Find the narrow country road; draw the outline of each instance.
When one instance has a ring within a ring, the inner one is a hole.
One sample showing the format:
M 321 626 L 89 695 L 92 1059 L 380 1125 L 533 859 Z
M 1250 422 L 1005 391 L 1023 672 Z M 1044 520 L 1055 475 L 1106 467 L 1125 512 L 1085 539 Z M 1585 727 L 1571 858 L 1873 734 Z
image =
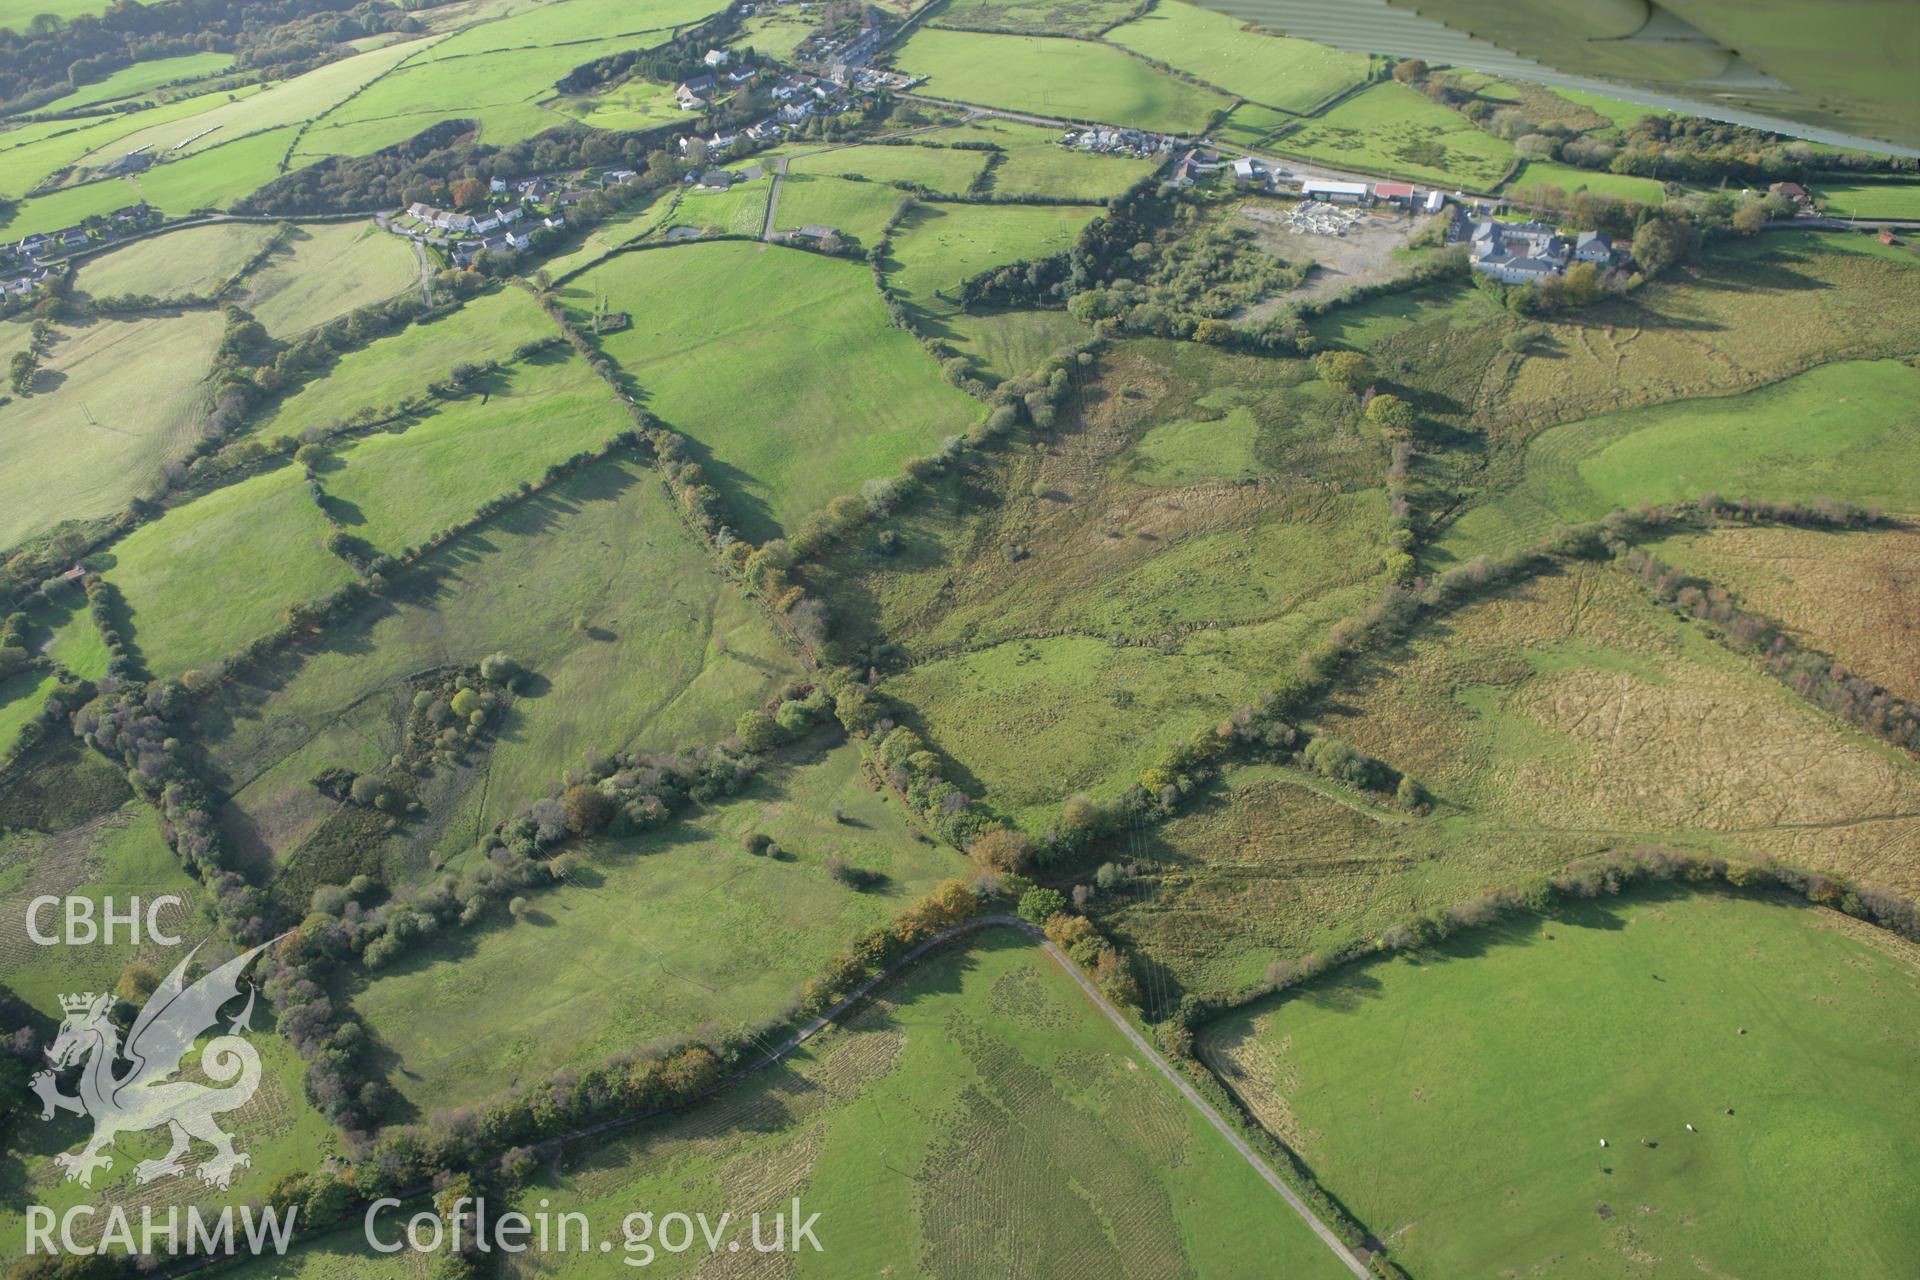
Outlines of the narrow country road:
M 786 174 L 788 157 L 777 157 L 772 162 L 771 186 L 761 239 L 765 241 L 771 241 L 774 235 L 778 205 L 782 181 Z
M 420 284 L 424 303 L 430 310 L 433 304 L 431 289 L 431 274 L 430 265 L 424 247 L 419 240 L 410 238 L 409 239 L 418 260 Z

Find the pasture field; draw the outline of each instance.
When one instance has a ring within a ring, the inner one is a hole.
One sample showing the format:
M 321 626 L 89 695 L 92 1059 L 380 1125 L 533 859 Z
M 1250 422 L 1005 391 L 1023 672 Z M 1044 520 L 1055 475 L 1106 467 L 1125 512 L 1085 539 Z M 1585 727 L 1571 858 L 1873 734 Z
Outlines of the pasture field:
M 569 116 L 536 105 L 554 94 L 554 83 L 578 65 L 630 47 L 627 41 L 614 39 L 441 58 L 415 57 L 322 114 L 300 140 L 300 154 L 309 156 L 366 154 L 405 139 L 445 118 L 476 120 L 482 141 L 494 145 L 508 145 L 568 122 Z
M 1331 98 L 1367 81 L 1370 58 L 1301 40 L 1268 35 L 1222 13 L 1182 3 L 1164 4 L 1106 34 L 1109 40 L 1247 100 L 1294 113 L 1308 113 Z
M 84 14 L 99 14 L 109 7 L 107 0 L 5 0 L 0 5 L 0 26 L 15 32 L 24 32 L 32 18 L 42 13 L 49 13 L 65 21 Z
M 328 509 L 343 527 L 389 555 L 420 543 L 437 531 L 469 518 L 480 504 L 525 482 L 537 481 L 548 468 L 580 452 L 595 450 L 632 426 L 623 406 L 616 403 L 605 383 L 563 347 L 487 380 L 465 398 L 441 403 L 399 431 L 373 435 L 340 452 L 334 464 L 320 468 Z
M 795 1276 L 912 1275 L 951 1280 L 990 1275 L 1143 1275 L 1335 1277 L 1345 1270 L 1263 1181 L 1121 1036 L 1039 949 L 1005 929 L 942 950 L 881 989 L 872 1002 L 780 1064 L 680 1117 L 621 1136 L 568 1148 L 528 1193 L 551 1198 L 554 1207 L 617 1221 L 619 1206 L 673 1200 L 715 1218 L 724 1206 L 769 1213 L 796 1196 L 820 1216 L 821 1253 L 796 1254 Z M 548 1253 L 535 1275 L 597 1275 L 602 1263 Z M 659 1256 L 655 1264 L 675 1275 L 694 1274 L 697 1255 Z
M 1272 133 L 1295 122 L 1295 117 L 1275 109 L 1253 102 L 1244 102 L 1232 111 L 1223 123 L 1214 129 L 1212 136 L 1241 146 L 1252 147 Z
M 865 144 L 794 154 L 788 165 L 788 177 L 809 174 L 865 178 L 876 184 L 914 183 L 944 194 L 963 195 L 988 160 L 987 153 L 943 147 Z M 792 188 L 782 187 L 783 206 Z
M 1888 218 L 1901 219 L 1920 218 L 1920 183 L 1870 183 L 1838 184 L 1821 182 L 1815 184 L 1812 193 L 1830 215 L 1860 218 Z
M 526 921 L 498 921 L 411 953 L 370 978 L 354 1000 L 371 1031 L 404 1062 L 397 1086 L 422 1115 L 491 1097 L 513 1085 L 710 1024 L 729 1027 L 777 1017 L 800 986 L 859 931 L 883 922 L 966 864 L 956 853 L 911 839 L 892 796 L 863 776 L 859 749 L 846 743 L 829 749 L 803 746 L 743 792 L 652 833 L 594 840 L 583 847 L 585 868 L 566 885 L 534 894 Z M 860 893 L 833 881 L 823 864 L 835 854 L 887 877 L 882 889 Z M 751 856 L 743 841 L 757 831 L 773 837 L 784 856 Z M 834 822 L 836 806 L 852 821 Z
M 287 226 L 283 241 L 248 281 L 238 301 L 275 337 L 285 339 L 326 324 L 348 312 L 417 287 L 418 264 L 409 243 L 368 223 L 318 223 Z
M 0 132 L 0 191 L 21 196 L 97 149 L 104 149 L 109 159 L 116 158 L 126 150 L 115 145 L 117 141 L 149 127 L 204 112 L 215 105 L 247 99 L 259 91 L 259 86 L 244 86 L 235 90 L 183 99 L 141 111 L 79 120 L 57 120 L 18 125 Z
M 1900 460 L 1911 456 L 1920 428 L 1920 370 L 1896 360 L 1835 362 L 1738 395 L 1690 399 L 1607 414 L 1550 428 L 1526 446 L 1522 479 L 1461 517 L 1441 538 L 1436 555 L 1459 558 L 1519 546 L 1561 524 L 1596 518 L 1614 508 L 1697 497 L 1704 492 L 1799 501 L 1830 497 L 1903 511 L 1920 511 L 1920 481 Z
M 137 177 L 113 177 L 91 181 L 24 199 L 6 229 L 10 237 L 54 230 L 143 201 L 176 218 L 201 209 L 222 209 L 275 177 L 277 164 L 292 137 L 291 126 L 233 138 L 222 145 L 197 151 L 186 158 L 158 164 Z
M 349 565 L 323 548 L 329 527 L 309 495 L 300 467 L 288 465 L 206 494 L 140 527 L 116 545 L 108 577 L 122 593 L 131 624 L 124 632 L 157 677 L 217 663 L 246 643 L 281 626 L 286 605 L 318 598 L 354 577 Z
M 791 173 L 782 180 L 774 230 L 786 231 L 807 225 L 827 225 L 867 247 L 877 243 L 906 192 L 880 182 L 860 181 L 809 173 Z
M 1311 320 L 1312 330 L 1321 341 L 1370 352 L 1386 340 L 1417 326 L 1433 322 L 1463 326 L 1499 320 L 1499 307 L 1477 290 L 1443 284 L 1384 294 L 1370 299 L 1343 304 Z
M 718 0 L 651 0 L 640 6 L 629 0 L 561 0 L 557 3 L 541 3 L 522 13 L 470 26 L 423 51 L 416 61 L 435 61 L 497 51 L 526 51 L 552 45 L 577 45 L 611 37 L 630 37 L 659 31 L 659 38 L 646 44 L 665 44 L 670 37 L 670 28 L 699 21 L 726 6 Z
M 736 183 L 724 193 L 688 189 L 682 195 L 675 209 L 674 224 L 690 226 L 703 232 L 758 237 L 764 231 L 767 207 L 771 192 L 771 176 L 764 176 L 758 179 Z
M 1606 566 L 1583 565 L 1564 574 L 1539 578 L 1451 614 L 1388 659 L 1358 671 L 1313 725 L 1413 775 L 1441 807 L 1505 831 L 1584 833 L 1596 845 L 1650 841 L 1692 845 L 1756 859 L 1767 855 L 1910 892 L 1920 885 L 1920 871 L 1900 850 L 1920 826 L 1920 765 L 1814 707 L 1694 626 L 1653 605 L 1627 577 Z
M 147 125 L 90 151 L 79 163 L 89 168 L 99 168 L 138 146 L 150 146 L 155 156 L 177 160 L 229 142 L 235 137 L 311 121 L 392 70 L 420 47 L 416 41 L 375 49 L 327 64 L 236 101 L 227 101 L 228 95 L 204 95 L 221 100 L 192 115 Z
M 645 239 L 668 224 L 684 197 L 679 191 L 667 191 L 636 211 L 628 211 L 600 223 L 587 232 L 573 251 L 549 259 L 544 265 L 552 279 L 594 263 L 622 245 Z
M 53 633 L 46 650 L 49 655 L 75 675 L 96 682 L 107 673 L 110 656 L 98 629 L 93 622 L 82 600 L 74 599 L 75 607 L 51 626 Z
M 690 436 L 710 480 L 726 495 L 738 529 L 756 542 L 875 476 L 894 474 L 907 457 L 926 452 L 976 419 L 980 407 L 941 377 L 937 366 L 910 336 L 886 323 L 883 307 L 865 266 L 800 251 L 723 241 L 628 254 L 597 266 L 561 290 L 566 305 L 585 323 L 597 298 L 633 315 L 633 327 L 598 340 L 601 347 L 642 389 L 641 401 L 668 425 Z M 688 311 L 682 300 L 699 295 L 712 304 Z M 862 370 L 852 383 L 842 375 L 851 366 Z
M 1048 256 L 1069 249 L 1078 231 L 1100 211 L 1086 206 L 1048 206 L 933 204 L 923 203 L 910 213 L 892 237 L 890 257 L 884 265 L 890 283 L 915 307 L 940 317 L 958 314 L 959 308 L 938 294 L 995 265 Z
M 1093 36 L 1105 28 L 1124 19 L 1133 7 L 1124 0 L 951 0 L 930 19 L 934 25 L 968 28 L 992 28 L 1046 34 Z
M 1617 130 L 1624 131 L 1630 128 L 1643 116 L 1673 114 L 1657 108 L 1578 90 L 1558 88 L 1551 91 L 1556 95 L 1588 109 L 1605 118 Z
M 1598 195 L 1612 196 L 1658 207 L 1664 200 L 1664 185 L 1654 179 L 1581 169 L 1548 161 L 1526 160 L 1503 186 L 1502 191 L 1523 201 L 1531 189 L 1542 185 L 1556 187 L 1571 195 L 1583 189 Z
M 922 28 L 895 54 L 898 67 L 911 74 L 930 77 L 921 91 L 928 95 L 1054 117 L 1122 125 L 1174 133 L 1199 133 L 1214 115 L 1229 108 L 1232 100 L 1160 73 L 1118 49 L 1081 40 L 1003 35 Z
M 282 434 L 298 435 L 309 426 L 324 428 L 362 408 L 390 406 L 404 398 L 424 395 L 427 383 L 445 378 L 456 364 L 509 359 L 520 344 L 554 334 L 553 324 L 529 295 L 515 287 L 504 287 L 476 297 L 428 322 L 415 324 L 342 357 L 332 370 L 286 397 L 256 421 L 254 433 L 264 438 Z
M 1285 155 L 1407 180 L 1432 182 L 1473 191 L 1488 191 L 1505 179 L 1514 161 L 1512 145 L 1484 132 L 1463 117 L 1399 83 L 1389 81 L 1374 85 L 1268 144 L 1269 149 Z
M 732 49 L 751 48 L 764 57 L 790 63 L 798 47 L 818 30 L 818 23 L 806 17 L 774 10 L 754 14 L 741 23 L 739 32 L 727 45 Z
M 1802 644 L 1831 654 L 1852 670 L 1907 697 L 1920 699 L 1920 636 L 1915 630 L 1920 614 L 1920 535 L 1903 526 L 1844 535 L 1788 528 L 1724 528 L 1666 539 L 1655 550 L 1662 560 L 1732 590 L 1741 603 L 1785 625 Z
M 947 126 L 928 136 L 944 142 L 978 141 L 993 143 L 1005 153 L 990 175 L 989 193 L 1000 196 L 1046 195 L 1092 202 L 1105 201 L 1123 192 L 1155 168 L 1155 161 L 1074 151 L 1058 146 L 1059 132 L 1052 128 L 989 117 Z
M 142 239 L 85 260 L 78 271 L 74 287 L 95 297 L 145 293 L 163 299 L 187 294 L 215 296 L 280 232 L 270 224 L 227 223 L 193 228 Z
M 207 52 L 141 61 L 122 68 L 101 79 L 78 87 L 71 93 L 35 108 L 37 113 L 50 114 L 71 111 L 88 106 L 142 96 L 164 87 L 218 75 L 231 67 L 234 59 L 229 53 Z
M 652 128 L 685 116 L 679 109 L 669 86 L 636 79 L 632 79 L 611 87 L 599 94 L 555 98 L 547 105 L 592 127 L 611 130 L 642 130 Z
M 1201 1054 L 1314 1169 L 1325 1187 L 1390 1242 L 1395 1259 L 1415 1275 L 1525 1274 L 1552 1267 L 1598 1277 L 1695 1274 L 1897 1276 L 1920 1242 L 1913 1214 L 1920 1129 L 1902 1099 L 1920 1064 L 1920 962 L 1915 947 L 1829 911 L 1780 900 L 1671 890 L 1579 904 L 1476 931 L 1414 955 L 1351 966 L 1206 1029 Z
M 26 670 L 0 680 L 0 759 L 4 759 L 12 750 L 22 728 L 39 714 L 58 683 L 55 673 Z
M 168 465 L 186 456 L 196 437 L 201 384 L 223 330 L 220 316 L 211 312 L 190 312 L 176 316 L 96 320 L 79 329 L 61 328 L 35 382 L 35 393 L 0 406 L 0 436 L 7 440 L 7 465 L 0 467 L 0 546 L 10 546 L 63 520 L 113 514 L 154 485 Z
M 1444 72 L 1446 82 L 1469 91 L 1496 108 L 1516 107 L 1528 121 L 1538 125 L 1557 125 L 1572 134 L 1611 130 L 1613 126 L 1609 117 L 1593 107 L 1539 84 L 1504 80 L 1487 73 L 1455 68 Z
M 228 828 L 257 859 L 285 858 L 326 811 L 307 780 L 326 765 L 384 759 L 399 743 L 412 674 L 506 651 L 540 677 L 536 689 L 515 702 L 471 786 L 434 803 L 423 825 L 405 829 L 394 870 L 411 873 L 435 856 L 465 851 L 489 827 L 542 796 L 564 768 L 588 750 L 661 750 L 724 738 L 742 712 L 766 699 L 798 670 L 760 612 L 712 567 L 646 466 L 620 458 L 579 472 L 433 554 L 386 600 L 332 629 L 327 640 L 262 672 L 206 726 L 211 761 L 236 801 Z

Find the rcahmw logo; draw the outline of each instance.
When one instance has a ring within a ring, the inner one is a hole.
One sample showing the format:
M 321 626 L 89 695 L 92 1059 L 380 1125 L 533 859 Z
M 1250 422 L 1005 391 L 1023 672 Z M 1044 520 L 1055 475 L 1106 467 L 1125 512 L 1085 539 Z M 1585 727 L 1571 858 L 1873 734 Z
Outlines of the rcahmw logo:
M 50 1067 L 32 1076 L 31 1087 L 41 1100 L 43 1121 L 65 1110 L 93 1119 L 94 1131 L 83 1147 L 54 1157 L 68 1180 L 90 1188 L 96 1172 L 114 1167 L 108 1151 L 118 1135 L 167 1128 L 172 1144 L 164 1156 L 139 1162 L 133 1170 L 136 1186 L 184 1174 L 196 1139 L 214 1150 L 192 1170 L 207 1187 L 226 1189 L 239 1169 L 252 1163 L 215 1118 L 246 1103 L 259 1087 L 261 1068 L 258 1052 L 241 1035 L 249 1026 L 256 993 L 248 986 L 245 1006 L 200 1050 L 198 1069 L 212 1084 L 175 1078 L 187 1053 L 219 1020 L 221 1009 L 241 995 L 240 975 L 271 941 L 232 958 L 189 985 L 185 978 L 198 946 L 161 982 L 134 1018 L 124 1042 L 110 1016 L 114 998 L 91 992 L 60 997 L 64 1020 L 47 1054 Z M 74 1228 L 101 1214 L 99 1207 L 84 1204 L 67 1210 L 57 1218 L 49 1207 L 31 1206 L 28 1215 L 28 1248 L 77 1252 Z M 189 1246 L 221 1240 L 232 1246 L 232 1208 L 223 1211 L 215 1228 L 190 1209 L 185 1234 Z M 257 1243 L 263 1231 L 278 1240 L 293 1227 L 292 1210 L 282 1224 L 274 1214 L 244 1214 L 249 1243 Z M 134 1238 L 134 1227 L 122 1208 L 108 1207 L 104 1241 Z M 163 1227 L 143 1210 L 141 1229 L 164 1238 L 169 1251 L 181 1237 L 179 1221 L 169 1212 Z M 62 1093 L 57 1073 L 78 1067 L 76 1094 Z

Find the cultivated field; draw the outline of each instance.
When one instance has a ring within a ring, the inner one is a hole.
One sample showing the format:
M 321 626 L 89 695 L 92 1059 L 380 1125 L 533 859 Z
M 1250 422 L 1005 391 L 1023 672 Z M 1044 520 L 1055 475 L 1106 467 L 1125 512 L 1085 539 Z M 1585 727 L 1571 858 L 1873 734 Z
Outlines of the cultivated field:
M 0 434 L 7 442 L 7 465 L 0 467 L 0 546 L 7 546 L 63 520 L 112 514 L 154 486 L 168 465 L 184 457 L 197 437 L 199 390 L 223 327 L 216 313 L 194 312 L 170 317 L 93 321 L 78 329 L 60 328 L 34 382 L 34 394 L 0 406 Z
M 1052 117 L 1126 125 L 1146 129 L 1191 133 L 1202 130 L 1214 114 L 1230 107 L 1231 99 L 1162 74 L 1120 50 L 1081 40 L 989 34 L 922 28 L 896 53 L 897 66 L 913 75 L 931 77 L 921 91 L 930 95 Z
M 937 366 L 908 335 L 889 326 L 866 267 L 799 251 L 728 242 L 675 247 L 613 258 L 565 286 L 561 297 L 585 325 L 598 299 L 633 316 L 633 327 L 601 338 L 600 346 L 639 387 L 641 404 L 693 441 L 699 459 L 730 504 L 738 529 L 757 541 L 872 477 L 894 474 L 905 457 L 929 451 L 945 436 L 965 429 L 980 413 L 979 407 L 941 379 Z M 712 304 L 689 312 L 679 302 L 698 292 Z M 841 373 L 851 365 L 863 372 L 852 384 Z
M 1182 3 L 1164 4 L 1108 33 L 1107 39 L 1250 101 L 1302 114 L 1368 79 L 1369 58 L 1299 40 L 1272 36 L 1248 28 L 1228 15 Z
M 1827 910 L 1771 900 L 1674 891 L 1592 903 L 1471 933 L 1414 957 L 1355 966 L 1209 1028 L 1201 1051 L 1269 1127 L 1302 1154 L 1330 1192 L 1371 1225 L 1412 1275 L 1526 1274 L 1551 1267 L 1599 1277 L 1680 1274 L 1897 1276 L 1920 1243 L 1912 1215 L 1920 1134 L 1902 1097 L 1920 1062 L 1920 952 Z
M 1395 82 L 1379 83 L 1269 143 L 1268 148 L 1285 155 L 1404 180 L 1425 181 L 1477 191 L 1490 190 L 1506 177 L 1514 159 L 1511 145 L 1484 132 L 1458 114 Z

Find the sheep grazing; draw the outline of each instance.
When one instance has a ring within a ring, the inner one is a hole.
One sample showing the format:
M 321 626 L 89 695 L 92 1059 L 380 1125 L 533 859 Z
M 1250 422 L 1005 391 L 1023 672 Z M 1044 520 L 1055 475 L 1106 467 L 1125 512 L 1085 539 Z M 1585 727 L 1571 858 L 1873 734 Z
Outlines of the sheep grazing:
M 1608 1145 L 1608 1141 L 1603 1138 L 1599 1140 L 1599 1146 L 1605 1149 Z
M 1696 1132 L 1695 1127 L 1691 1123 L 1687 1123 L 1684 1128 L 1689 1132 Z

